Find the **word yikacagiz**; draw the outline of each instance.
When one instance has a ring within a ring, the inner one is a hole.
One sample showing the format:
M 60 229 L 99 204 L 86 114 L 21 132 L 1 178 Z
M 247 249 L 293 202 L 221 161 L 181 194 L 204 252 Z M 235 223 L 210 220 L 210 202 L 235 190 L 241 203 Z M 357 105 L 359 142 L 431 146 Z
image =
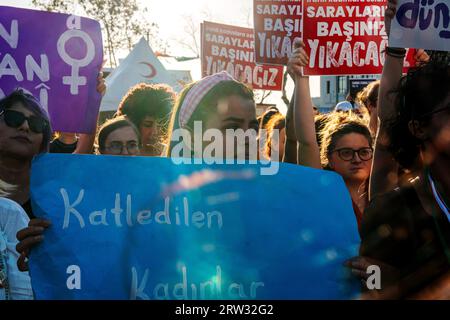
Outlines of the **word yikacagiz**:
M 210 229 L 215 228 L 221 229 L 223 225 L 222 212 L 214 211 L 205 213 L 200 211 L 197 211 L 191 214 L 188 199 L 183 196 L 183 209 L 176 206 L 174 208 L 170 206 L 170 198 L 165 198 L 164 203 L 164 209 L 153 214 L 151 210 L 142 210 L 132 213 L 132 196 L 127 194 L 125 208 L 121 207 L 121 196 L 118 192 L 115 196 L 114 206 L 111 210 L 104 209 L 93 211 L 86 214 L 86 212 L 81 213 L 77 208 L 83 201 L 85 191 L 81 189 L 76 200 L 71 202 L 67 190 L 63 188 L 60 191 L 64 204 L 64 219 L 62 229 L 69 228 L 73 223 L 84 229 L 87 223 L 93 226 L 108 226 L 113 225 L 117 227 L 121 227 L 125 225 L 129 227 L 136 225 L 146 225 L 152 223 L 163 225 L 171 225 L 188 227 L 192 226 L 199 229 L 204 228 Z
M 238 63 L 231 61 L 216 59 L 212 56 L 206 56 L 206 74 L 209 75 L 217 73 L 222 71 L 226 71 L 235 78 L 240 80 L 250 85 L 255 86 L 263 86 L 276 87 L 276 80 L 278 76 L 279 70 L 278 68 L 264 68 L 258 65 L 255 66 L 251 65 L 246 65 Z
M 260 44 L 260 48 L 258 53 L 260 57 L 275 58 L 281 58 L 288 57 L 293 50 L 293 46 L 296 39 L 300 39 L 298 36 L 292 39 L 288 36 L 281 37 L 274 35 L 269 36 L 264 32 L 258 32 L 257 37 L 258 35 L 258 40 Z
M 227 299 L 255 299 L 257 296 L 257 291 L 262 290 L 264 286 L 264 282 L 258 282 L 252 281 L 247 286 L 242 283 L 234 282 L 230 280 L 226 283 L 222 277 L 222 270 L 218 264 L 215 271 L 217 273 L 212 277 L 208 276 L 208 281 L 197 283 L 190 282 L 188 278 L 188 271 L 186 266 L 181 266 L 181 282 L 173 284 L 173 286 L 169 283 L 158 283 L 153 287 L 147 288 L 147 281 L 151 278 L 149 269 L 145 269 L 145 272 L 139 280 L 137 269 L 133 266 L 131 271 L 132 279 L 130 294 L 130 300 L 142 299 L 145 300 L 182 300 Z
M 387 40 L 383 39 L 380 43 L 374 41 L 370 41 L 367 43 L 360 41 L 354 43 L 346 42 L 341 43 L 329 41 L 320 45 L 320 41 L 317 39 L 312 40 L 308 39 L 308 44 L 311 49 L 310 54 L 310 60 L 309 67 L 312 68 L 320 68 L 319 69 L 344 66 L 349 67 L 355 66 L 360 67 L 370 65 L 377 67 L 384 64 L 384 56 L 383 51 L 387 45 Z

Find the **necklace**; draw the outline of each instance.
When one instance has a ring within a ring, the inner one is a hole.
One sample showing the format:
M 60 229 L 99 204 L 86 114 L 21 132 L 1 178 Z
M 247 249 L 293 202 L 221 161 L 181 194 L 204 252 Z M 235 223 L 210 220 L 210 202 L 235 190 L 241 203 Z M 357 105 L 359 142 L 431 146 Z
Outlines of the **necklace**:
M 433 195 L 437 203 L 441 209 L 446 215 L 448 220 L 449 219 L 450 219 L 449 209 L 448 208 L 438 192 L 435 186 L 435 184 L 433 180 L 429 171 L 428 172 L 427 176 L 430 183 Z M 432 214 L 435 225 L 437 229 L 440 240 L 444 248 L 444 251 L 448 261 L 450 264 L 450 250 L 445 240 L 438 222 L 438 217 L 433 208 L 432 210 Z
M 446 215 L 448 220 L 450 221 L 450 214 L 449 209 L 445 203 L 442 197 L 438 192 L 434 182 L 429 172 L 428 174 L 428 179 L 430 183 L 434 198 L 441 209 Z

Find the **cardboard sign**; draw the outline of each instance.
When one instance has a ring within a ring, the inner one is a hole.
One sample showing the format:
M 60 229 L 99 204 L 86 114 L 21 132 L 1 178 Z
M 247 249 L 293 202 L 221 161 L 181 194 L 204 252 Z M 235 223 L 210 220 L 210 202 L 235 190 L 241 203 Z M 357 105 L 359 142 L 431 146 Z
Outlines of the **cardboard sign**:
M 256 63 L 267 64 L 286 65 L 292 50 L 295 39 L 301 39 L 303 26 L 302 19 L 302 0 L 283 1 L 265 0 L 253 0 L 254 16 Z
M 304 0 L 304 37 L 307 50 L 310 54 L 310 62 L 308 68 L 304 69 L 306 75 L 344 75 L 367 74 L 380 74 L 384 63 L 384 55 L 383 51 L 387 45 L 387 38 L 384 27 L 384 20 L 385 0 L 363 1 L 356 2 L 351 0 L 335 1 L 320 1 Z
M 255 64 L 255 42 L 253 29 L 227 25 L 208 22 L 203 22 L 201 35 L 202 37 L 202 76 L 208 76 L 225 70 L 237 80 L 245 83 L 253 89 L 274 90 L 282 90 L 283 74 L 283 66 L 264 66 Z
M 372 82 L 376 81 L 376 79 L 358 78 L 351 78 L 353 79 L 349 79 L 349 87 L 350 93 L 352 97 L 356 97 L 357 93 L 359 92 Z
M 135 157 L 47 154 L 35 158 L 32 165 L 31 195 L 34 214 L 52 221 L 52 226 L 45 231 L 43 242 L 31 251 L 30 272 L 33 288 L 37 299 L 317 299 L 353 299 L 360 291 L 360 280 L 349 276 L 343 262 L 358 253 L 359 240 L 358 229 L 349 194 L 341 177 L 335 173 L 282 163 L 278 174 L 269 176 L 259 174 L 260 165 L 175 165 L 170 158 Z
M 0 7 L 0 97 L 6 96 L 17 87 L 22 87 L 35 96 L 49 112 L 53 129 L 59 131 L 67 132 L 90 133 L 95 132 L 98 112 L 101 99 L 101 95 L 97 91 L 97 78 L 103 60 L 102 41 L 100 25 L 97 21 L 72 15 L 47 12 L 9 7 Z
M 419 48 L 433 50 L 450 51 L 450 2 L 447 0 L 439 0 L 429 1 L 425 4 L 419 0 L 399 0 L 397 6 L 396 15 L 392 22 L 390 38 L 390 45 L 394 47 L 400 47 Z

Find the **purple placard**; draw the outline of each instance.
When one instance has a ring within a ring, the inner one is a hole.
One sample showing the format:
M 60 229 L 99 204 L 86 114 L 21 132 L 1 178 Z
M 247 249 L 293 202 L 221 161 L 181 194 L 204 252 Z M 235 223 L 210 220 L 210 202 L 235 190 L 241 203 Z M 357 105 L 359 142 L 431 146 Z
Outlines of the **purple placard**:
M 103 59 L 102 39 L 100 25 L 97 21 L 72 15 L 0 6 L 0 98 L 8 94 L 17 87 L 22 87 L 37 97 L 49 112 L 53 130 L 65 132 L 91 133 L 95 131 L 101 96 L 96 90 L 97 78 Z

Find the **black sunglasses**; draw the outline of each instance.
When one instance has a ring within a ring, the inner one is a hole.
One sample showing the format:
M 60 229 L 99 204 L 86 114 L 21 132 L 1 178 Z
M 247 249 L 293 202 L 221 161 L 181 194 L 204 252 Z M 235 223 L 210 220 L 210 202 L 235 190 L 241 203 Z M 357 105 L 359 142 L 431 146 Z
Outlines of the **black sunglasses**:
M 24 123 L 25 119 L 28 123 L 30 130 L 34 132 L 39 134 L 44 132 L 48 126 L 48 124 L 46 120 L 36 116 L 31 116 L 27 117 L 22 113 L 18 111 L 12 110 L 4 110 L 0 112 L 0 116 L 3 116 L 5 123 L 10 127 L 14 128 L 18 128 Z

